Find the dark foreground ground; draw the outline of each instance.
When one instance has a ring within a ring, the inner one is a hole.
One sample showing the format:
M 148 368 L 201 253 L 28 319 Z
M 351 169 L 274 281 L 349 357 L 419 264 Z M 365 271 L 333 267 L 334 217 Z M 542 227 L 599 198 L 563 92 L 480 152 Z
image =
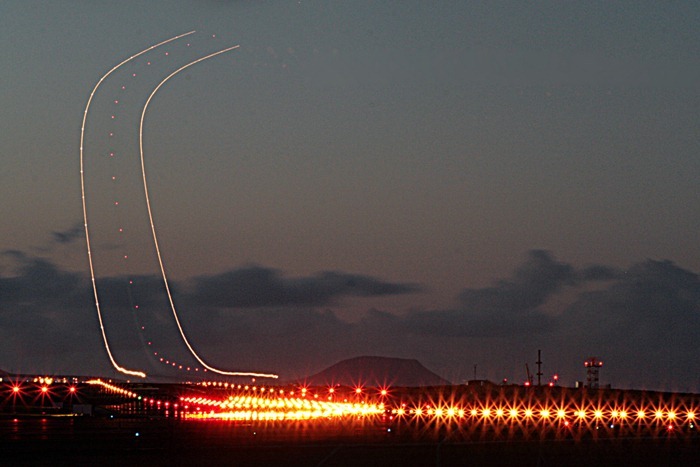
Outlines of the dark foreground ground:
M 0 419 L 0 454 L 3 465 L 148 466 L 174 465 L 291 466 L 611 466 L 639 465 L 666 466 L 700 465 L 700 438 L 683 436 L 590 438 L 572 439 L 553 438 L 543 439 L 451 439 L 450 435 L 428 436 L 418 439 L 387 433 L 372 427 L 330 425 L 266 426 L 225 422 L 205 422 L 150 419 L 25 417 Z

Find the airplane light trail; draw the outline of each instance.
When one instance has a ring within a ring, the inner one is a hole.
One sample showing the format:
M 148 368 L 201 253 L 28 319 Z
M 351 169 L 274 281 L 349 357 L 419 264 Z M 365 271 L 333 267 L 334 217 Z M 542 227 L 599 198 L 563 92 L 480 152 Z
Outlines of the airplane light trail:
M 240 47 L 236 45 L 199 58 L 182 66 L 170 74 L 159 83 L 153 90 L 145 102 L 141 115 L 139 130 L 139 146 L 142 175 L 145 199 L 150 223 L 153 241 L 165 288 L 173 316 L 183 340 L 189 351 L 200 364 L 208 370 L 222 375 L 233 376 L 245 376 L 269 378 L 278 378 L 278 375 L 272 374 L 249 372 L 227 371 L 218 369 L 207 364 L 198 354 L 194 349 L 187 338 L 185 332 L 178 316 L 176 308 L 169 285 L 156 232 L 149 194 L 145 165 L 143 142 L 143 130 L 145 118 L 149 105 L 153 97 L 164 84 L 173 77 L 182 71 L 196 64 Z
M 110 346 L 103 319 L 103 313 L 100 304 L 95 272 L 88 222 L 85 180 L 85 155 L 84 151 L 87 120 L 91 104 L 100 86 L 114 72 L 127 63 L 138 57 L 163 45 L 195 33 L 195 31 L 189 31 L 153 45 L 133 55 L 117 64 L 101 77 L 90 93 L 84 112 L 81 129 L 79 153 L 80 157 L 80 177 L 83 215 L 88 261 L 96 311 L 104 346 L 112 366 L 118 371 L 124 374 L 143 378 L 147 376 L 145 372 L 138 370 L 130 370 L 118 364 Z M 169 80 L 182 71 L 198 63 L 238 48 L 237 44 L 191 61 L 170 74 L 158 84 L 148 97 L 142 111 L 139 128 L 139 146 L 142 175 L 147 210 L 149 218 L 153 240 L 163 280 L 173 316 L 185 345 L 198 362 L 207 370 L 226 376 L 238 376 L 270 378 L 279 378 L 276 374 L 249 372 L 225 371 L 208 365 L 196 352 L 188 340 L 178 315 L 170 289 L 156 233 L 148 190 L 144 160 L 143 137 L 143 129 L 146 112 L 150 102 L 158 90 Z M 110 132 L 108 136 L 112 137 L 114 133 Z M 118 205 L 118 201 L 114 201 L 114 206 Z M 115 105 L 120 101 L 115 100 Z M 113 114 L 112 121 L 116 118 Z
M 146 374 L 142 371 L 126 369 L 118 364 L 111 351 L 104 326 L 95 276 L 89 232 L 87 215 L 86 196 L 84 173 L 84 143 L 86 122 L 92 100 L 99 87 L 111 74 L 125 64 L 138 57 L 150 51 L 163 45 L 194 33 L 196 31 L 191 31 L 186 33 L 178 35 L 166 40 L 153 45 L 133 55 L 119 63 L 102 76 L 93 89 L 89 96 L 84 112 L 81 128 L 79 151 L 80 163 L 80 177 L 83 215 L 86 244 L 89 267 L 97 315 L 104 346 L 111 363 L 116 370 L 125 374 L 145 378 Z

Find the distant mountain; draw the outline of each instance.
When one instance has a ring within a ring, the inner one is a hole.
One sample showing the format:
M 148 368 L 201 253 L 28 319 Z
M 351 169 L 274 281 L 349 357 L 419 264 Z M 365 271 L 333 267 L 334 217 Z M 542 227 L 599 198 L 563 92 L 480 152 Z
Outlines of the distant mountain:
M 407 359 L 371 356 L 362 356 L 342 361 L 316 374 L 309 376 L 302 380 L 306 384 L 315 386 L 328 385 L 335 385 L 352 386 L 360 384 L 367 386 L 383 386 L 406 387 L 433 386 L 452 384 L 424 367 L 421 363 L 414 359 Z

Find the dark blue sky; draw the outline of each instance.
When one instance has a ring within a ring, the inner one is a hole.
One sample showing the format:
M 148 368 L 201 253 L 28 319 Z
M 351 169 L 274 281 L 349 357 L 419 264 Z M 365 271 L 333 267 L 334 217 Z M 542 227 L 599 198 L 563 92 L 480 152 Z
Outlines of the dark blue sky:
M 543 348 L 547 372 L 559 371 L 565 383 L 583 378 L 582 360 L 594 354 L 606 362 L 602 379 L 615 385 L 700 390 L 697 341 L 700 308 L 698 179 L 700 175 L 700 7 L 694 2 L 521 2 L 261 1 L 41 2 L 9 0 L 0 5 L 1 72 L 0 155 L 0 367 L 20 371 L 111 371 L 100 341 L 90 286 L 81 214 L 78 152 L 82 112 L 95 82 L 115 64 L 150 45 L 192 29 L 198 33 L 148 53 L 112 74 L 95 97 L 86 129 L 86 172 L 91 233 L 98 284 L 104 288 L 105 320 L 123 364 L 164 372 L 145 342 L 181 363 L 187 359 L 165 307 L 146 214 L 138 160 L 138 123 L 145 99 L 162 78 L 191 60 L 234 44 L 241 48 L 191 67 L 164 85 L 149 106 L 144 133 L 145 155 L 153 211 L 165 262 L 185 326 L 199 352 L 218 367 L 267 370 L 287 376 L 314 372 L 343 358 L 366 354 L 416 358 L 453 382 L 471 377 L 476 362 L 481 378 L 523 380 L 525 365 Z

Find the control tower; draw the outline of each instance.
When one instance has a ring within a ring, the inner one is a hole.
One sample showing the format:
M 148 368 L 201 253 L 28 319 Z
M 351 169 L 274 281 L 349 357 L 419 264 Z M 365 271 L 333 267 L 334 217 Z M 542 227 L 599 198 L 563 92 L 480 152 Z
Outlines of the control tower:
M 595 357 L 590 357 L 583 363 L 586 368 L 586 372 L 587 376 L 586 381 L 586 387 L 589 388 L 595 389 L 599 388 L 599 373 L 600 369 L 603 365 L 603 362 Z

